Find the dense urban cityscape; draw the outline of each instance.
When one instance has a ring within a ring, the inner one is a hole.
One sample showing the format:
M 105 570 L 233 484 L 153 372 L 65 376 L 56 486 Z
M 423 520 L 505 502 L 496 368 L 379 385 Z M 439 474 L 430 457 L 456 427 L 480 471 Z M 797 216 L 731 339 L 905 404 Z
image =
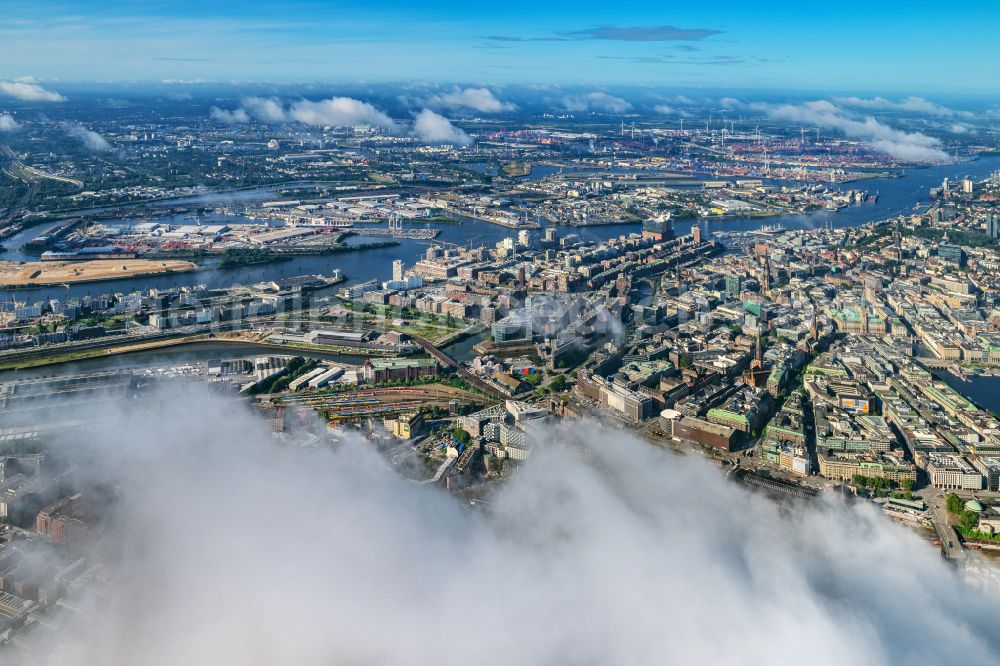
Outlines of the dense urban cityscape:
M 29 61 L 0 73 L 0 658 L 3 663 L 674 663 L 717 662 L 997 663 L 1000 603 L 1000 105 L 985 96 L 776 92 L 773 87 L 566 84 L 278 83 L 166 78 L 82 83 L 28 75 Z M 659 26 L 481 38 L 490 50 L 541 42 L 706 44 L 724 31 Z M 797 638 L 759 638 L 773 624 Z

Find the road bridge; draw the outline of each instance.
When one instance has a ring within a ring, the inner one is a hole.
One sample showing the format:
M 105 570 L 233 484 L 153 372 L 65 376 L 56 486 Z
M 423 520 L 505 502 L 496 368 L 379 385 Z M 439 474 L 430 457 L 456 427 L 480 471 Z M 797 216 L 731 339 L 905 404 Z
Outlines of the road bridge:
M 414 342 L 440 363 L 446 368 L 452 370 L 465 381 L 479 390 L 484 392 L 490 396 L 498 399 L 503 397 L 497 389 L 488 384 L 478 377 L 464 368 L 461 367 L 458 361 L 445 352 L 436 347 L 434 344 L 427 340 L 418 336 L 411 336 Z

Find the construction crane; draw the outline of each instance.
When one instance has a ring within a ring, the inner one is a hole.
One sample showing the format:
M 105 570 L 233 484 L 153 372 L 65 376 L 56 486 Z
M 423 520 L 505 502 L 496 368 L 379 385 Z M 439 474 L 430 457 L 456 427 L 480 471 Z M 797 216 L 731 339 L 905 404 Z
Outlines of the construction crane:
M 435 247 L 442 246 L 449 246 L 456 249 L 466 249 L 466 246 L 445 241 L 435 240 L 431 241 L 427 241 L 417 240 L 417 243 Z M 471 249 L 473 241 L 470 238 L 469 244 L 469 248 Z

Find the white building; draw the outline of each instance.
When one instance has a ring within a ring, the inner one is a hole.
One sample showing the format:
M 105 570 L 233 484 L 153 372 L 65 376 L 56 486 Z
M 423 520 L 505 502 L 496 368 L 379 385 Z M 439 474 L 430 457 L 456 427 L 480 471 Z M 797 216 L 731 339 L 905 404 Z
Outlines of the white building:
M 983 476 L 963 457 L 953 454 L 928 454 L 927 472 L 933 487 L 946 489 L 981 490 L 983 486 Z

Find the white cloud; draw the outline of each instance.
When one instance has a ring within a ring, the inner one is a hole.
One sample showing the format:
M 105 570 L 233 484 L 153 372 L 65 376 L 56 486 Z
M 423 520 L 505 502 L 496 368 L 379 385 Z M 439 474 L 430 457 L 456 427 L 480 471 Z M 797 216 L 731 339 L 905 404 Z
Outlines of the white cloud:
M 347 126 L 367 124 L 391 130 L 397 129 L 396 123 L 387 115 L 368 103 L 346 97 L 335 97 L 317 102 L 302 100 L 294 102 L 286 108 L 277 98 L 246 97 L 241 100 L 240 106 L 231 111 L 212 106 L 211 113 L 212 118 L 223 122 L 238 123 L 247 122 L 252 119 L 274 124 L 290 122 L 300 122 L 304 124 L 318 126 Z
M 48 90 L 35 83 L 27 81 L 0 81 L 0 93 L 25 101 L 48 102 L 63 102 L 67 99 L 62 95 L 56 92 Z
M 68 135 L 81 141 L 86 148 L 94 152 L 106 152 L 112 150 L 112 145 L 99 134 L 79 124 L 67 123 L 63 123 L 62 126 L 64 130 Z
M 415 135 L 426 143 L 441 144 L 467 145 L 473 142 L 470 136 L 461 129 L 454 126 L 449 119 L 428 109 L 424 109 L 416 117 L 413 130 Z
M 833 98 L 836 103 L 845 106 L 873 110 L 899 111 L 927 115 L 939 116 L 972 115 L 965 112 L 957 111 L 948 107 L 941 105 L 921 97 L 910 96 L 896 102 L 881 97 L 867 98 L 853 97 L 839 97 Z
M 92 664 L 442 664 L 786 664 L 887 666 L 891 664 L 995 664 L 1000 648 L 1000 595 L 968 585 L 924 539 L 893 523 L 865 504 L 776 505 L 743 489 L 694 456 L 672 456 L 608 425 L 577 420 L 545 435 L 529 460 L 476 508 L 436 486 L 408 483 L 367 443 L 349 434 L 337 445 L 306 448 L 278 445 L 244 406 L 188 388 L 146 404 L 135 401 L 88 416 L 88 431 L 76 433 L 66 445 L 88 454 L 87 472 L 114 480 L 123 497 L 102 528 L 97 558 L 105 554 L 97 599 L 69 599 L 67 608 L 96 610 L 56 614 L 77 622 L 63 630 L 38 633 L 49 665 Z
M 0 132 L 8 132 L 15 131 L 21 127 L 12 116 L 8 114 L 0 114 Z
M 287 115 L 280 101 L 274 98 L 250 97 L 246 97 L 241 100 L 241 108 L 245 110 L 250 116 L 266 123 L 279 124 L 287 121 Z
M 907 132 L 893 128 L 871 117 L 856 117 L 829 101 L 819 100 L 798 104 L 786 104 L 776 105 L 757 103 L 750 105 L 753 109 L 763 111 L 771 118 L 838 130 L 849 138 L 866 142 L 876 149 L 900 160 L 926 162 L 948 162 L 951 158 L 941 147 L 940 140 L 918 132 Z
M 211 117 L 222 122 L 233 123 L 248 123 L 251 118 L 267 123 L 276 124 L 288 122 L 289 116 L 278 99 L 272 98 L 254 97 L 242 97 L 239 108 L 230 111 L 213 106 L 210 111 Z
M 732 97 L 724 97 L 719 100 L 719 104 L 722 108 L 731 109 L 735 109 L 742 108 L 746 105 L 740 100 Z
M 562 105 L 567 111 L 576 112 L 593 112 L 617 114 L 632 110 L 632 104 L 626 100 L 601 91 L 595 91 L 583 95 L 567 96 L 562 99 Z
M 682 118 L 688 118 L 691 114 L 687 111 L 685 109 L 679 108 L 665 104 L 661 104 L 653 106 L 653 111 L 658 114 L 665 115 L 673 115 Z
M 242 108 L 237 108 L 231 111 L 212 106 L 210 110 L 210 117 L 218 121 L 228 123 L 244 123 L 249 122 L 250 118 L 248 113 Z
M 450 92 L 434 96 L 428 100 L 428 104 L 435 106 L 470 108 L 483 113 L 496 113 L 513 111 L 517 109 L 516 104 L 499 100 L 490 89 L 484 87 L 476 88 L 456 89 Z
M 396 128 L 396 123 L 387 115 L 370 104 L 359 100 L 347 97 L 335 97 L 319 102 L 313 102 L 305 100 L 293 103 L 288 114 L 293 120 L 311 125 L 351 126 L 355 125 L 366 124 L 391 130 Z

